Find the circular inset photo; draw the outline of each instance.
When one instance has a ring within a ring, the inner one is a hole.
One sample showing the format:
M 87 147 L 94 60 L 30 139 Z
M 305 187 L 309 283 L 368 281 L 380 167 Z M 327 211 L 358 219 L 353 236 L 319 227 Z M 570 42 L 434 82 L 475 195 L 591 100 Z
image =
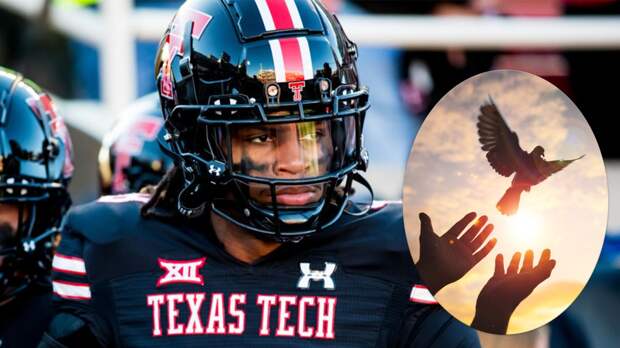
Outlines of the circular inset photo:
M 477 75 L 461 83 L 442 98 L 427 117 L 417 135 L 408 161 L 404 184 L 404 217 L 409 247 L 421 277 L 437 301 L 453 316 L 476 329 L 495 334 L 515 334 L 535 329 L 547 323 L 563 312 L 576 298 L 585 286 L 593 271 L 601 249 L 607 222 L 608 196 L 604 163 L 596 140 L 584 117 L 570 99 L 556 87 L 542 78 L 521 71 L 499 70 Z

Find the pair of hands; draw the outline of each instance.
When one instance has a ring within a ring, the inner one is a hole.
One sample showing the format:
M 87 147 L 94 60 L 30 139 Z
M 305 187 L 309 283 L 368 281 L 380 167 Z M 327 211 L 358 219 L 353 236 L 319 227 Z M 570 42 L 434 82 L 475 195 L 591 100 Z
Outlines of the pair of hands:
M 489 219 L 484 215 L 474 221 L 476 214 L 472 212 L 466 215 L 441 236 L 435 235 L 429 215 L 420 213 L 421 228 L 420 239 L 420 257 L 416 266 L 425 277 L 428 289 L 434 295 L 443 287 L 460 279 L 492 251 L 497 242 L 496 238 L 488 239 L 495 227 L 491 224 L 485 225 Z M 545 248 L 537 265 L 534 267 L 534 258 L 532 250 L 527 250 L 523 256 L 523 266 L 519 269 L 521 258 L 521 252 L 514 253 L 506 271 L 504 271 L 504 259 L 502 254 L 497 255 L 495 261 L 495 272 L 479 293 L 476 305 L 476 315 L 471 325 L 484 331 L 505 334 L 509 319 L 520 302 L 532 293 L 537 286 L 549 277 L 556 263 L 550 256 L 550 250 Z M 473 224 L 463 233 L 466 227 L 473 222 Z

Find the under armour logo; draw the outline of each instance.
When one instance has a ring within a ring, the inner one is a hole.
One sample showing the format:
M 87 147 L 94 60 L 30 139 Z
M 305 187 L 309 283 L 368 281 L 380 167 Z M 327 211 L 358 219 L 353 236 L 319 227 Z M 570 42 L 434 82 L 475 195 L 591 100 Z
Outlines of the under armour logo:
M 222 167 L 215 167 L 212 163 L 209 167 L 209 171 L 208 169 L 209 174 L 214 174 L 219 177 L 221 174 Z
M 159 265 L 166 273 L 159 278 L 156 285 L 158 287 L 173 283 L 187 283 L 204 285 L 203 277 L 198 270 L 204 266 L 206 258 L 202 258 L 184 261 L 169 260 L 158 258 Z
M 335 285 L 331 275 L 335 272 L 336 268 L 336 264 L 329 262 L 324 262 L 325 266 L 325 270 L 310 270 L 310 263 L 303 262 L 299 264 L 302 275 L 298 282 L 297 287 L 301 289 L 308 289 L 310 286 L 310 281 L 323 281 L 323 285 L 324 289 L 332 290 L 335 289 Z
M 289 89 L 293 92 L 293 101 L 300 101 L 302 100 L 301 93 L 302 92 L 304 87 L 305 87 L 305 81 L 298 81 L 296 82 L 290 82 L 288 85 Z
M 30 252 L 35 250 L 36 249 L 36 245 L 34 241 L 33 240 L 29 240 L 27 241 L 23 241 L 23 243 L 22 245 L 25 252 Z

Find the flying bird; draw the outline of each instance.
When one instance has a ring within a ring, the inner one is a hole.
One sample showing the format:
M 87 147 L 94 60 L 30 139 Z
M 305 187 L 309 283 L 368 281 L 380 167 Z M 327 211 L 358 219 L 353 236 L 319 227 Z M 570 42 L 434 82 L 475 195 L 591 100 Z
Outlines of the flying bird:
M 517 134 L 509 128 L 506 122 L 491 98 L 481 106 L 477 124 L 479 139 L 483 150 L 487 152 L 486 157 L 492 168 L 499 174 L 508 178 L 514 173 L 516 173 L 510 186 L 496 205 L 497 209 L 504 215 L 511 215 L 517 212 L 522 191 L 529 192 L 531 187 L 540 183 L 553 174 L 561 170 L 573 162 L 584 157 L 584 155 L 570 160 L 560 160 L 546 161 L 545 156 L 545 149 L 538 144 L 529 154 L 520 147 Z

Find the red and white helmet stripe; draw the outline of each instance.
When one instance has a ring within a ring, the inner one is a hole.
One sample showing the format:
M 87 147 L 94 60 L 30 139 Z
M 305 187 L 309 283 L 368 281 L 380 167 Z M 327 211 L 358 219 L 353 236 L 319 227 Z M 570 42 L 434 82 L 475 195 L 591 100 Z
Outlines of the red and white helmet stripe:
M 304 37 L 298 37 L 296 38 L 290 38 L 269 40 L 271 51 L 273 58 L 276 78 L 276 82 L 288 82 L 312 79 L 314 76 L 310 51 L 307 39 Z
M 261 16 L 261 18 L 265 26 L 266 31 L 293 29 L 303 29 L 303 23 L 296 4 L 294 0 L 254 0 L 257 6 Z
M 276 82 L 288 82 L 304 80 L 308 80 L 314 78 L 314 72 L 310 50 L 308 42 L 305 37 L 299 37 L 295 38 L 289 38 L 269 40 L 270 47 L 274 63 Z M 265 31 L 293 29 L 303 29 L 303 23 L 296 4 L 294 0 L 255 0 L 258 9 L 265 27 Z

